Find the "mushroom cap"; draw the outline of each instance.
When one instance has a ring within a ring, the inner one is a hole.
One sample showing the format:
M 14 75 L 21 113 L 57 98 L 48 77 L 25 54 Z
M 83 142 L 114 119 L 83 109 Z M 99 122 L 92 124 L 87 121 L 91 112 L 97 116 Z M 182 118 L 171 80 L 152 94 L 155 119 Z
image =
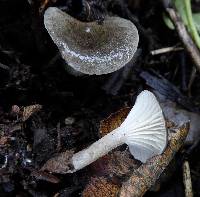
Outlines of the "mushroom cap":
M 137 29 L 134 24 L 130 21 L 122 18 L 116 17 L 106 17 L 104 21 L 101 25 L 96 22 L 81 22 L 74 18 L 57 8 L 53 7 L 49 7 L 45 12 L 44 17 L 44 21 L 45 27 L 54 42 L 57 46 L 63 58 L 67 63 L 70 66 L 75 70 L 82 73 L 91 75 L 95 74 L 98 75 L 110 73 L 115 71 L 121 68 L 127 64 L 132 58 L 137 48 L 139 40 L 139 37 Z
M 165 124 L 165 121 L 162 110 L 154 94 L 146 90 L 139 94 L 134 105 L 129 114 L 125 120 L 120 127 L 124 132 L 125 139 L 125 143 L 129 146 L 129 149 L 132 155 L 137 159 L 145 163 L 147 159 L 148 159 L 156 155 L 162 154 L 167 144 L 167 132 Z

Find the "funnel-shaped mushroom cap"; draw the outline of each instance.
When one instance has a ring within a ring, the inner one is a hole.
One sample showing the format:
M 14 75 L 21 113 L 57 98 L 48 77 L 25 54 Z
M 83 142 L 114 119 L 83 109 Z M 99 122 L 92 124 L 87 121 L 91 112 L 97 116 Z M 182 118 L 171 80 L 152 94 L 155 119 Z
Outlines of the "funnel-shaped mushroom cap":
M 127 117 L 120 127 L 120 128 L 124 130 L 125 136 L 125 142 L 129 147 L 130 151 L 135 158 L 143 162 L 144 162 L 153 156 L 161 154 L 164 150 L 167 144 L 167 133 L 165 125 L 165 120 L 162 111 L 156 98 L 151 92 L 145 90 L 138 96 L 135 104 Z
M 88 23 L 79 21 L 62 11 L 54 7 L 49 7 L 46 11 L 44 15 L 44 23 L 46 28 L 52 39 L 59 49 L 62 56 L 68 64 L 70 66 L 75 70 L 79 72 L 91 75 L 94 74 L 98 75 L 110 73 L 115 71 L 123 67 L 127 63 L 131 60 L 137 48 L 139 39 L 138 32 L 136 28 L 133 23 L 128 20 L 117 17 L 106 17 L 104 21 L 101 25 L 96 22 L 90 22 Z

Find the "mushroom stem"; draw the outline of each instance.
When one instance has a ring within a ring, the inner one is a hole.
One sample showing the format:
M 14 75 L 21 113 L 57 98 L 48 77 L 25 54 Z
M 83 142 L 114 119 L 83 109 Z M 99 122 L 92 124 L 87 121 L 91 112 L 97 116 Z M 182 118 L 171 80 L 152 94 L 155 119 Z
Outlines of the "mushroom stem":
M 163 152 L 166 146 L 167 142 L 167 133 L 165 125 L 165 120 L 158 102 L 155 96 L 151 92 L 147 91 L 143 91 L 137 98 L 135 104 L 131 110 L 127 117 L 124 121 L 119 127 L 96 142 L 87 148 L 79 152 L 74 154 L 71 160 L 71 165 L 72 163 L 74 169 L 72 171 L 68 171 L 68 173 L 77 171 L 88 165 L 103 156 L 116 147 L 125 143 L 129 146 L 129 149 L 134 158 L 139 160 L 144 163 L 148 159 Z
M 103 156 L 115 148 L 123 144 L 124 143 L 123 134 L 121 131 L 120 127 L 119 127 L 103 137 L 97 141 L 87 148 L 81 151 L 74 154 L 72 158 L 72 163 L 74 167 L 74 172 L 81 169 L 95 161 L 99 158 Z

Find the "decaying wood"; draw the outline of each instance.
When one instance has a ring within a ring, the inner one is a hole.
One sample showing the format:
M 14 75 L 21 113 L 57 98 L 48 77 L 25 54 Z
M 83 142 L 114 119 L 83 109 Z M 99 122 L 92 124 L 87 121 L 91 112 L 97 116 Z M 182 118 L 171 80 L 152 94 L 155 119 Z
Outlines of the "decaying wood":
M 156 181 L 168 165 L 174 156 L 174 155 L 180 148 L 183 144 L 187 135 L 189 128 L 189 123 L 183 125 L 174 135 L 169 142 L 169 143 L 166 149 L 162 155 L 155 156 L 144 164 L 140 166 L 137 170 L 133 171 L 133 172 L 129 179 L 122 184 L 121 190 L 119 196 L 122 197 L 138 197 L 144 195 L 144 194 L 151 186 L 155 184 Z

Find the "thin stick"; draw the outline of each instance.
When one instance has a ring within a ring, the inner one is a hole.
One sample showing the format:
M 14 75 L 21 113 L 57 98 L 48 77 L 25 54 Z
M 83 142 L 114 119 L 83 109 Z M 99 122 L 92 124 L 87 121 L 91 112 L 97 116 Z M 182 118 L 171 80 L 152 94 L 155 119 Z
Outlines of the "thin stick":
M 192 184 L 190 170 L 189 163 L 188 161 L 184 161 L 183 166 L 183 181 L 185 188 L 185 197 L 193 197 Z
M 191 88 L 196 76 L 197 71 L 196 67 L 193 66 L 192 71 L 191 73 L 189 82 L 188 86 L 187 90 L 188 88 L 188 96 L 191 97 L 192 96 L 191 93 Z
M 61 133 L 60 125 L 60 121 L 57 125 L 57 151 L 59 152 L 61 148 L 61 134 L 60 131 Z
M 1 68 L 5 70 L 9 70 L 10 69 L 7 65 L 0 63 L 0 68 Z
M 183 50 L 185 48 L 181 47 L 178 47 L 174 46 L 172 47 L 168 47 L 155 50 L 154 50 L 150 52 L 152 56 L 153 55 L 157 55 L 170 52 Z
M 166 8 L 166 10 L 170 18 L 174 24 L 180 38 L 185 48 L 188 52 L 196 66 L 199 71 L 200 71 L 200 53 L 197 47 L 192 39 L 188 33 L 182 21 L 181 22 L 181 18 L 177 15 L 176 11 L 172 8 Z

